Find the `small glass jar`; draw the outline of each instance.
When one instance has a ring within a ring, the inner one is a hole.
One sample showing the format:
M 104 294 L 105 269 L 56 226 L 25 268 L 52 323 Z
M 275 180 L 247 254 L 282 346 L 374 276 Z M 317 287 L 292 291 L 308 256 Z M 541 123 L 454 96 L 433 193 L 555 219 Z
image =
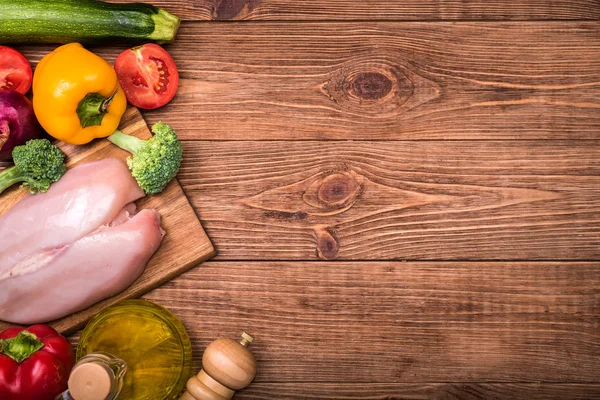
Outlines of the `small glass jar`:
M 93 318 L 83 331 L 77 350 L 77 360 L 81 359 L 87 354 L 101 352 L 108 353 L 123 360 L 128 365 L 120 398 L 131 400 L 175 400 L 183 390 L 186 382 L 193 372 L 191 343 L 183 325 L 168 309 L 144 300 L 126 300 L 106 309 Z
M 69 389 L 54 399 L 56 400 L 118 400 L 124 383 L 124 376 L 127 370 L 127 367 L 124 361 L 106 353 L 93 353 L 85 356 L 74 366 L 70 374 L 68 385 Z

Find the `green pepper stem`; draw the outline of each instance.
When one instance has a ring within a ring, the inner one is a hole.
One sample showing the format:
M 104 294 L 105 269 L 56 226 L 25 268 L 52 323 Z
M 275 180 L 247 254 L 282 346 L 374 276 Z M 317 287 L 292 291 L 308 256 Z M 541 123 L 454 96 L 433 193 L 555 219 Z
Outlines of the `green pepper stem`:
M 115 92 L 106 98 L 97 93 L 88 93 L 79 103 L 76 111 L 80 120 L 81 126 L 84 128 L 91 126 L 97 126 L 101 125 L 103 117 L 105 116 L 111 103 L 119 89 L 116 89 Z
M 23 176 L 22 171 L 18 167 L 14 166 L 6 169 L 0 172 L 0 194 L 9 187 L 17 183 L 22 182 L 25 180 Z
M 37 337 L 37 336 L 25 330 L 23 330 L 15 337 L 8 339 L 0 339 L 0 353 L 7 355 L 18 363 L 20 363 L 45 346 Z
M 101 113 L 105 114 L 106 112 L 107 114 L 108 109 L 119 90 L 118 87 L 113 94 L 112 94 L 102 102 L 99 109 Z
M 140 149 L 146 145 L 146 141 L 130 135 L 125 134 L 118 130 L 108 137 L 108 140 L 114 144 L 130 153 L 134 154 Z

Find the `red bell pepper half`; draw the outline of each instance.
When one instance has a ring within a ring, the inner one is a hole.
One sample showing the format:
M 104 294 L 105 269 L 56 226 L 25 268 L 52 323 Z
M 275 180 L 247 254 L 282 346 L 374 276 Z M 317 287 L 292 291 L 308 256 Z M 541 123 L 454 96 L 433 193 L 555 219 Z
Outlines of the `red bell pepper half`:
M 74 364 L 74 353 L 72 347 L 68 341 L 52 328 L 45 325 L 35 325 L 28 328 L 10 328 L 0 333 L 0 400 L 54 400 L 56 396 L 66 390 L 69 374 Z

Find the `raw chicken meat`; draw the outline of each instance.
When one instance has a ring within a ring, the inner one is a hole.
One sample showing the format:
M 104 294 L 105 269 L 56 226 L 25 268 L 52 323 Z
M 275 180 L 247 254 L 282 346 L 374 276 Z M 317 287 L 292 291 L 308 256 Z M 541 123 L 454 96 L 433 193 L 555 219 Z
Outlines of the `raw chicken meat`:
M 68 171 L 62 179 L 53 185 L 47 193 L 27 196 L 0 219 L 0 320 L 24 324 L 46 322 L 85 308 L 105 298 L 121 292 L 138 278 L 150 258 L 160 245 L 163 233 L 160 227 L 160 217 L 155 210 L 143 210 L 135 215 L 135 200 L 145 196 L 122 161 L 115 158 L 84 164 Z
M 20 261 L 29 257 L 41 249 L 57 248 L 73 242 L 90 233 L 102 225 L 110 223 L 124 206 L 144 196 L 143 192 L 129 172 L 123 161 L 113 158 L 87 163 L 70 170 L 44 194 L 29 195 L 0 218 L 0 274 Z
M 67 247 L 36 253 L 36 266 L 27 265 L 22 267 L 26 273 L 10 277 L 0 276 L 0 302 L 3 306 L 0 313 L 2 319 L 7 321 L 28 324 L 55 319 L 79 310 L 122 291 L 141 275 L 146 263 L 161 243 L 160 219 L 155 210 L 143 210 L 132 218 L 116 227 L 102 228 Z

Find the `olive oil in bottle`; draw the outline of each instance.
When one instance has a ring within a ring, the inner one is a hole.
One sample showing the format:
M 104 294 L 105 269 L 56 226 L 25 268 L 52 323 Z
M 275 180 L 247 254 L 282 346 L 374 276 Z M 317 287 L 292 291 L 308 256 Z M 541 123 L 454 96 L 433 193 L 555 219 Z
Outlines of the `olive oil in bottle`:
M 79 342 L 77 353 L 78 360 L 90 353 L 105 352 L 113 355 L 127 363 L 127 369 L 120 398 L 131 400 L 165 400 L 176 399 L 183 390 L 186 382 L 192 373 L 192 352 L 190 340 L 181 322 L 166 308 L 144 300 L 126 300 L 106 309 L 95 317 L 86 327 Z

